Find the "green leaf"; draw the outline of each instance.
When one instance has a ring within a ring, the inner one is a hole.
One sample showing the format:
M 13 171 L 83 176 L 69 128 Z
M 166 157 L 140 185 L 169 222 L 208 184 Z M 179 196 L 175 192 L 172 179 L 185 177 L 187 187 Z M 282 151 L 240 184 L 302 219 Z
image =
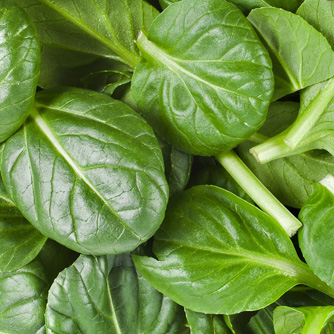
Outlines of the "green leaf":
M 0 272 L 13 271 L 22 268 L 36 257 L 42 248 L 47 239 L 25 219 L 9 197 L 6 191 L 0 176 Z
M 282 228 L 270 217 L 255 207 L 231 193 L 220 188 L 212 186 L 197 186 L 171 199 L 164 223 L 155 236 L 154 252 L 159 260 L 147 257 L 133 256 L 136 267 L 147 280 L 157 289 L 185 307 L 197 312 L 220 314 L 231 314 L 263 308 L 276 300 L 285 292 L 297 284 L 309 285 L 333 295 L 333 291 L 316 277 L 298 257 L 292 243 Z
M 300 247 L 305 258 L 308 264 L 315 274 L 330 286 L 334 287 L 334 272 L 333 259 L 334 255 L 332 245 L 332 239 L 334 235 L 334 231 L 333 216 L 334 196 L 329 189 L 324 186 L 318 184 L 315 188 L 314 192 L 302 208 L 299 214 L 299 218 L 303 223 L 303 227 L 298 235 Z
M 124 254 L 116 256 L 93 257 L 81 255 L 75 263 L 59 275 L 53 284 L 49 292 L 46 314 L 46 326 L 48 334 L 55 333 L 69 334 L 76 333 L 152 333 L 159 334 L 178 333 L 183 321 L 183 312 L 181 307 L 157 291 L 142 277 L 138 274 L 132 262 L 130 254 Z
M 334 4 L 332 1 L 312 0 L 304 0 L 302 4 L 298 9 L 297 14 L 305 19 L 309 23 L 324 35 L 327 39 L 332 47 L 334 47 L 334 35 L 333 31 L 334 23 Z
M 269 305 L 269 306 L 259 311 L 256 315 L 252 317 L 247 325 L 247 327 L 249 331 L 249 333 L 256 334 L 275 334 L 273 324 L 273 313 L 275 306 L 271 305 Z
M 238 8 L 231 4 L 220 0 L 184 0 L 170 6 L 161 13 L 152 24 L 147 37 L 142 33 L 136 42 L 144 57 L 135 70 L 132 82 L 132 93 L 145 117 L 159 135 L 175 147 L 183 151 L 200 155 L 212 155 L 231 148 L 244 140 L 256 131 L 264 121 L 273 89 L 273 76 L 269 56 L 249 23 Z
M 27 117 L 34 100 L 39 73 L 40 59 L 40 54 L 38 37 L 35 29 L 30 19 L 25 12 L 9 0 L 0 0 L 0 17 L 1 35 L 0 54 L 1 54 L 0 65 L 0 142 L 4 141 L 20 127 Z
M 35 260 L 19 270 L 12 272 L 0 273 L 0 332 L 14 334 L 38 334 L 43 333 L 44 319 L 44 314 L 49 283 L 46 278 L 46 274 L 45 269 L 39 260 Z
M 120 253 L 132 250 L 152 236 L 161 224 L 168 198 L 168 186 L 165 178 L 162 155 L 153 131 L 139 115 L 126 105 L 103 94 L 86 90 L 65 88 L 38 93 L 36 107 L 22 129 L 13 136 L 5 143 L 1 164 L 1 174 L 11 197 L 24 216 L 43 234 L 78 252 L 96 254 Z
M 288 94 L 328 79 L 334 75 L 334 53 L 325 37 L 302 18 L 299 16 L 283 10 L 275 8 L 261 8 L 252 10 L 248 18 L 257 30 L 267 45 L 273 60 L 273 68 L 275 76 L 275 90 L 273 98 L 275 100 Z
M 26 10 L 35 23 L 42 46 L 42 53 L 41 76 L 38 84 L 44 88 L 57 85 L 78 85 L 80 79 L 90 73 L 108 69 L 125 70 L 133 69 L 139 61 L 140 57 L 134 41 L 137 37 L 140 29 L 148 29 L 154 18 L 158 15 L 158 11 L 152 6 L 141 0 L 132 0 L 130 5 L 128 0 L 112 0 L 100 1 L 78 0 L 16 0 L 17 4 Z
M 162 9 L 165 9 L 170 5 L 179 1 L 181 0 L 159 0 L 160 6 L 161 4 Z
M 276 334 L 321 334 L 332 333 L 333 327 L 329 327 L 334 315 L 334 306 L 320 307 L 311 307 L 293 308 L 284 306 L 280 306 L 274 310 L 274 325 Z
M 248 12 L 255 8 L 264 7 L 272 7 L 270 6 L 282 8 L 289 11 L 295 12 L 302 2 L 304 0 L 228 0 L 238 6 L 242 9 Z
M 195 312 L 185 308 L 186 315 L 191 332 L 191 334 L 231 334 L 231 332 L 227 326 L 222 315 L 213 315 Z
M 299 208 L 303 205 L 311 194 L 313 187 L 313 183 L 319 181 L 327 175 L 334 172 L 334 157 L 330 154 L 324 151 L 310 151 L 306 153 L 301 153 L 286 157 L 277 159 L 264 164 L 259 164 L 253 156 L 249 153 L 249 149 L 253 147 L 255 143 L 245 142 L 238 146 L 238 152 L 241 158 L 251 170 L 270 191 L 284 204 L 292 207 Z M 287 126 L 295 120 L 299 107 L 298 103 L 290 102 L 276 102 L 271 105 L 266 122 L 259 132 L 261 134 L 272 136 L 285 130 Z

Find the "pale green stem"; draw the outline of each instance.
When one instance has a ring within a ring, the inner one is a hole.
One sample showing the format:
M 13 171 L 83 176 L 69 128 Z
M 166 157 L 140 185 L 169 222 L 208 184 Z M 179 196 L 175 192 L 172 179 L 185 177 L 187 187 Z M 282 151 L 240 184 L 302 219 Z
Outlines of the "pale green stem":
M 290 212 L 257 178 L 233 151 L 229 151 L 216 155 L 217 159 L 221 164 L 235 180 L 254 201 L 260 208 L 276 220 L 282 227 L 290 237 L 293 236 L 302 225 L 298 219 L 293 215 Z
M 314 126 L 325 110 L 328 105 L 334 97 L 334 79 L 330 79 L 327 84 L 323 90 L 308 106 L 304 111 L 289 128 L 284 138 L 284 142 L 292 149 L 296 148 L 301 141 L 309 132 Z
M 268 140 L 269 139 L 271 138 L 267 136 L 257 132 L 255 133 L 250 137 L 247 139 L 250 141 L 260 144 Z
M 329 174 L 326 177 L 319 181 L 319 183 L 326 187 L 334 196 L 334 179 L 333 175 Z

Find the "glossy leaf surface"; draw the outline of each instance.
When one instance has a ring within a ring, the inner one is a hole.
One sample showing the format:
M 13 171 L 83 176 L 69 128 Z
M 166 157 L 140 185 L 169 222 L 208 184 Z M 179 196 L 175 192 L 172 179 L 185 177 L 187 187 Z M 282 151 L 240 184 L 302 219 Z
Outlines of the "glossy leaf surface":
M 1 177 L 0 178 L 0 272 L 13 271 L 21 268 L 30 262 L 37 256 L 47 239 L 25 219 L 9 197 L 4 187 Z
M 232 148 L 255 132 L 264 121 L 273 89 L 273 75 L 271 69 L 271 62 L 266 51 L 248 22 L 238 8 L 228 2 L 217 0 L 184 0 L 170 6 L 161 13 L 151 26 L 147 37 L 142 33 L 137 41 L 144 58 L 136 68 L 132 83 L 132 93 L 145 117 L 159 135 L 175 147 L 183 151 L 200 155 L 211 155 Z
M 1 171 L 5 183 L 11 197 L 26 218 L 45 235 L 70 248 L 79 252 L 97 254 L 119 253 L 132 250 L 152 236 L 160 225 L 163 218 L 168 196 L 168 187 L 165 179 L 162 155 L 153 131 L 141 117 L 126 105 L 103 94 L 79 89 L 64 89 L 41 92 L 38 96 L 35 109 L 23 128 L 6 142 L 2 156 Z
M 79 0 L 62 0 L 58 1 L 46 0 L 16 0 L 17 4 L 26 10 L 35 23 L 42 46 L 42 54 L 41 75 L 39 83 L 43 88 L 53 86 L 57 84 L 64 85 L 78 85 L 80 79 L 90 73 L 108 69 L 127 69 L 134 68 L 140 59 L 137 47 L 134 42 L 141 28 L 147 30 L 158 12 L 154 7 L 141 0 L 132 0 L 131 4 L 126 0 L 111 0 L 101 1 Z
M 213 186 L 197 186 L 171 199 L 164 223 L 155 236 L 154 251 L 158 259 L 134 256 L 136 266 L 145 278 L 156 288 L 180 304 L 197 312 L 231 314 L 243 311 L 260 309 L 275 301 L 286 291 L 292 287 L 303 282 L 307 285 L 319 284 L 318 289 L 322 284 L 298 258 L 292 243 L 284 231 L 275 221 L 260 210 L 229 192 Z
M 309 266 L 316 274 L 319 277 L 329 285 L 334 287 L 334 267 L 333 262 L 334 254 L 332 244 L 333 244 L 334 230 L 334 195 L 325 187 L 319 184 L 320 185 L 316 185 L 315 190 L 303 207 L 299 214 L 299 218 L 303 223 L 303 227 L 298 234 L 300 247 L 305 258 Z
M 252 11 L 248 18 L 257 30 L 266 43 L 272 57 L 275 77 L 275 90 L 273 98 L 275 100 L 288 94 L 328 79 L 334 75 L 334 53 L 325 37 L 298 15 L 276 8 L 260 8 Z
M 248 152 L 255 144 L 249 141 L 238 145 L 238 154 L 251 170 L 272 193 L 284 204 L 292 207 L 299 208 L 303 205 L 311 194 L 313 187 L 313 183 L 319 181 L 328 174 L 334 173 L 334 157 L 330 154 L 324 151 L 313 151 L 297 154 L 283 158 L 279 158 L 264 164 L 259 164 L 253 156 Z M 272 136 L 283 131 L 290 124 L 295 120 L 298 112 L 299 104 L 291 102 L 276 102 L 271 105 L 268 113 L 268 117 L 265 124 L 258 132 L 268 136 Z
M 0 332 L 14 334 L 38 334 L 43 333 L 44 319 L 44 314 L 49 283 L 46 278 L 46 274 L 45 269 L 39 260 L 35 260 L 19 270 L 11 272 L 0 273 Z
M 334 315 L 334 307 L 332 306 L 292 308 L 290 307 L 281 306 L 276 308 L 274 312 L 274 320 L 275 334 L 288 334 L 292 333 L 297 334 L 328 334 L 333 333 L 334 327 L 331 321 Z
M 144 279 L 136 272 L 129 253 L 116 256 L 102 257 L 82 256 L 70 267 L 64 270 L 57 278 L 50 289 L 46 314 L 46 326 L 48 334 L 55 333 L 69 334 L 76 333 L 133 333 L 178 334 L 183 320 L 183 312 L 182 308 L 169 299 L 158 292 Z M 88 302 L 95 307 L 87 307 Z
M 0 65 L 0 143 L 6 139 L 20 127 L 25 120 L 33 103 L 36 90 L 40 63 L 40 56 L 39 43 L 37 33 L 29 17 L 17 6 L 11 0 L 0 0 L 0 23 L 1 29 L 0 38 L 1 42 L 0 47 L 0 55 L 1 53 Z

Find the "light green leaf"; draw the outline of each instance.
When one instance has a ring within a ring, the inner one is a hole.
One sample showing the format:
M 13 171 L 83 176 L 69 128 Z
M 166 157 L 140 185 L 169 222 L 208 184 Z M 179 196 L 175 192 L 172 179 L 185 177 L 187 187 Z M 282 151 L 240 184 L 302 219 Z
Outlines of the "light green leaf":
M 273 89 L 273 76 L 269 56 L 249 23 L 238 8 L 231 4 L 220 0 L 184 0 L 170 6 L 159 15 L 151 26 L 147 37 L 142 33 L 136 42 L 143 55 L 143 59 L 136 68 L 132 82 L 132 93 L 145 117 L 159 135 L 173 146 L 183 151 L 200 155 L 212 155 L 231 148 L 246 139 L 258 129 L 264 121 Z
M 146 2 L 141 0 L 109 0 L 101 1 L 79 0 L 16 0 L 17 4 L 26 10 L 35 23 L 42 46 L 42 53 L 41 76 L 38 84 L 45 88 L 56 85 L 78 85 L 80 79 L 90 73 L 108 69 L 125 70 L 133 69 L 139 61 L 140 57 L 135 42 L 140 29 L 148 29 L 154 18 L 158 15 L 158 11 Z
M 276 300 L 285 292 L 297 284 L 306 284 L 333 295 L 333 291 L 316 277 L 304 263 L 299 260 L 293 245 L 286 233 L 273 219 L 255 207 L 231 193 L 220 188 L 212 186 L 197 186 L 171 199 L 164 222 L 155 236 L 154 252 L 158 260 L 147 257 L 133 256 L 136 267 L 147 280 L 157 289 L 185 307 L 197 312 L 220 314 L 231 314 L 263 308 Z
M 332 239 L 334 236 L 334 195 L 324 186 L 317 184 L 315 187 L 314 192 L 302 208 L 299 214 L 299 218 L 303 223 L 303 227 L 298 234 L 300 247 L 305 258 L 308 264 L 315 274 L 330 286 L 334 287 L 334 271 L 333 260 L 334 256 L 332 244 L 333 244 Z
M 64 88 L 38 93 L 36 107 L 22 129 L 13 136 L 5 143 L 1 161 L 1 174 L 11 197 L 24 216 L 43 234 L 70 248 L 79 252 L 97 254 L 120 253 L 132 250 L 152 236 L 161 224 L 168 197 L 168 186 L 165 178 L 162 155 L 153 131 L 139 115 L 126 105 L 103 94 L 81 89 Z
M 298 15 L 276 8 L 262 8 L 255 9 L 249 14 L 248 18 L 264 40 L 272 57 L 275 77 L 275 90 L 273 98 L 275 100 L 288 94 L 328 79 L 334 76 L 334 53 L 325 37 Z
M 19 270 L 11 272 L 0 273 L 0 333 L 16 334 L 30 334 L 43 333 L 42 328 L 44 325 L 44 314 L 49 283 L 46 278 L 46 274 L 45 269 L 39 260 L 35 260 Z
M 213 315 L 195 312 L 185 308 L 186 315 L 191 332 L 191 334 L 230 334 L 232 333 L 227 326 L 224 320 L 224 317 L 220 315 Z
M 124 334 L 131 333 L 178 334 L 183 322 L 183 311 L 181 307 L 157 291 L 142 277 L 136 272 L 129 253 L 116 256 L 93 257 L 81 255 L 75 263 L 60 274 L 53 284 L 49 292 L 46 314 L 46 326 L 48 334 L 55 333 L 69 334 L 76 333 L 97 333 Z
M 274 310 L 274 320 L 275 334 L 327 334 L 332 333 L 333 328 L 332 326 L 330 332 L 328 327 L 332 321 L 334 314 L 334 306 L 329 306 L 309 307 L 293 308 L 284 306 L 280 306 Z
M 35 29 L 30 19 L 25 12 L 9 0 L 0 0 L 0 24 L 1 28 L 0 35 L 0 55 L 1 53 L 0 65 L 0 142 L 4 141 L 20 127 L 27 117 L 34 100 L 39 73 L 40 59 L 40 54 L 38 37 Z
M 253 156 L 249 153 L 249 149 L 253 147 L 255 143 L 249 142 L 244 142 L 238 146 L 238 152 L 241 158 L 251 170 L 270 191 L 284 204 L 296 208 L 300 208 L 312 193 L 313 183 L 319 181 L 327 175 L 334 172 L 334 157 L 330 154 L 324 151 L 310 151 L 306 153 L 299 153 L 299 155 L 297 150 L 295 155 L 277 159 L 264 164 L 259 164 Z M 292 102 L 274 102 L 269 109 L 268 116 L 265 124 L 259 131 L 259 133 L 269 136 L 275 135 L 285 130 L 286 127 L 294 121 L 297 115 L 299 104 Z

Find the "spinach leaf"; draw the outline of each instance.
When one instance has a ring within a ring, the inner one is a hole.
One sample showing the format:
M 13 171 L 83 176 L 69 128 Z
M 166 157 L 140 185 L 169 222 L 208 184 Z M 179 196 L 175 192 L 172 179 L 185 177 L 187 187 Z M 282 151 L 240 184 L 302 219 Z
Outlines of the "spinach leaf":
M 232 333 L 229 329 L 225 322 L 224 317 L 220 315 L 213 315 L 195 312 L 185 308 L 186 315 L 191 332 L 191 334 L 230 334 Z
M 330 306 L 293 308 L 284 306 L 280 306 L 274 310 L 274 325 L 276 334 L 288 334 L 292 333 L 299 334 L 308 334 L 306 333 L 319 334 L 332 333 L 334 326 L 331 322 L 333 321 L 334 311 L 334 307 Z
M 157 291 L 141 276 L 137 272 L 132 262 L 130 254 L 122 254 L 117 256 L 109 256 L 97 257 L 81 255 L 73 265 L 66 269 L 57 277 L 49 292 L 47 309 L 45 314 L 47 333 L 56 333 L 69 334 L 76 333 L 154 333 L 159 334 L 178 333 L 183 321 L 183 311 L 181 307 Z M 95 306 L 87 308 L 87 303 Z
M 36 105 L 24 127 L 6 142 L 1 157 L 1 174 L 11 197 L 24 216 L 43 234 L 70 248 L 79 252 L 96 254 L 119 253 L 132 250 L 152 236 L 161 224 L 168 198 L 168 188 L 164 173 L 162 154 L 152 130 L 142 118 L 128 106 L 103 94 L 81 89 L 60 88 L 54 90 L 40 92 L 37 97 Z
M 300 208 L 312 193 L 313 183 L 319 181 L 327 175 L 334 172 L 334 157 L 326 152 L 317 150 L 277 159 L 264 164 L 259 164 L 249 152 L 249 150 L 254 144 L 250 142 L 244 142 L 238 146 L 238 152 L 241 158 L 251 170 L 270 191 L 284 204 L 296 208 Z M 276 102 L 271 104 L 266 122 L 263 127 L 259 130 L 259 133 L 267 136 L 274 135 L 283 131 L 295 120 L 299 107 L 299 103 L 289 102 Z
M 11 272 L 0 272 L 0 332 L 14 334 L 40 334 L 44 333 L 44 314 L 49 283 L 46 277 L 45 269 L 40 261 L 37 259 L 19 270 Z
M 15 206 L 9 197 L 4 187 L 1 177 L 0 178 L 0 272 L 13 271 L 22 268 L 36 257 L 45 243 L 47 239 L 26 220 Z
M 215 186 L 197 186 L 171 199 L 166 214 L 165 220 L 155 237 L 153 250 L 159 260 L 148 257 L 133 256 L 136 267 L 141 273 L 154 287 L 180 304 L 197 312 L 231 314 L 249 310 L 256 310 L 264 307 L 278 299 L 282 294 L 297 284 L 304 284 L 326 292 L 333 296 L 333 291 L 317 277 L 310 270 L 298 257 L 292 243 L 284 231 L 273 219 L 257 208 L 229 192 Z
M 41 43 L 42 53 L 41 75 L 39 81 L 39 86 L 48 87 L 57 85 L 78 85 L 81 78 L 90 73 L 108 69 L 127 70 L 133 69 L 141 58 L 134 42 L 141 28 L 146 30 L 159 12 L 153 7 L 143 0 L 131 0 L 131 6 L 127 0 L 112 0 L 100 1 L 78 0 L 69 1 L 65 0 L 54 1 L 50 0 L 16 0 L 17 4 L 26 10 L 35 23 Z
M 179 1 L 181 0 L 159 0 L 160 6 L 161 4 L 162 9 L 165 9 L 170 5 Z
M 275 76 L 275 90 L 273 98 L 275 100 L 286 95 L 330 78 L 334 76 L 334 53 L 325 37 L 301 17 L 292 13 L 276 8 L 259 8 L 252 11 L 248 17 L 249 21 L 253 24 L 267 45 L 273 60 L 273 68 Z
M 275 334 L 274 328 L 273 325 L 273 312 L 275 308 L 274 304 L 269 306 L 259 311 L 256 315 L 251 318 L 248 324 L 249 333 L 256 334 Z
M 30 19 L 25 12 L 9 0 L 0 0 L 0 17 L 1 35 L 0 54 L 1 54 L 0 63 L 0 142 L 4 141 L 20 127 L 27 117 L 30 109 L 33 103 L 38 80 L 40 61 L 40 54 L 38 37 L 35 29 Z
M 269 56 L 250 25 L 239 9 L 229 3 L 219 0 L 184 0 L 170 6 L 161 13 L 152 24 L 147 37 L 142 32 L 136 42 L 144 57 L 135 70 L 132 82 L 132 93 L 145 117 L 159 135 L 175 147 L 183 151 L 200 155 L 212 155 L 231 148 L 244 140 L 256 131 L 264 121 L 273 89 L 273 76 Z
M 305 204 L 300 212 L 299 217 L 303 223 L 303 227 L 298 235 L 299 239 L 299 244 L 303 254 L 309 266 L 316 274 L 320 278 L 329 285 L 333 287 L 334 283 L 333 272 L 334 274 L 332 239 L 334 235 L 334 230 L 333 217 L 334 213 L 333 209 L 334 203 L 334 196 L 331 191 L 324 186 L 317 184 L 313 193 Z M 329 179 L 325 179 L 320 182 L 326 184 Z

